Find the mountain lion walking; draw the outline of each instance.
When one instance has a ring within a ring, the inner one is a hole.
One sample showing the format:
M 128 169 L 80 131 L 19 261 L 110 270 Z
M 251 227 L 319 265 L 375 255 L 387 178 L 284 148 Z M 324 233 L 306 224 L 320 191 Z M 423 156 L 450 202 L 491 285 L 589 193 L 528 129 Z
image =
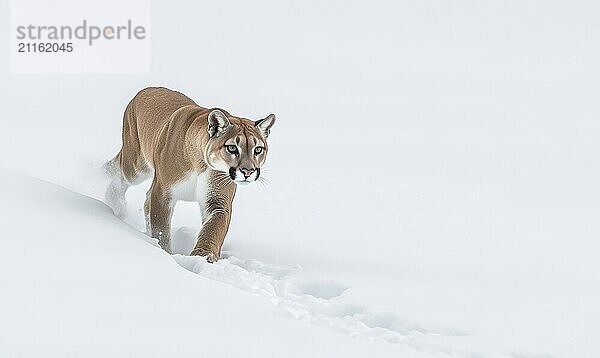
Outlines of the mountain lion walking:
M 194 201 L 200 204 L 203 225 L 191 255 L 206 256 L 208 262 L 219 260 L 221 247 L 229 226 L 233 201 L 237 185 L 245 185 L 257 180 L 268 151 L 267 137 L 275 121 L 273 113 L 257 121 L 233 116 L 224 110 L 203 108 L 181 93 L 164 88 L 147 88 L 140 91 L 129 103 L 124 113 L 121 151 L 104 166 L 112 178 L 106 193 L 107 201 L 117 216 L 126 216 L 125 192 L 131 186 L 153 177 L 151 188 L 147 193 L 144 208 L 147 233 L 158 240 L 163 249 L 170 253 L 170 228 L 173 209 L 177 200 Z

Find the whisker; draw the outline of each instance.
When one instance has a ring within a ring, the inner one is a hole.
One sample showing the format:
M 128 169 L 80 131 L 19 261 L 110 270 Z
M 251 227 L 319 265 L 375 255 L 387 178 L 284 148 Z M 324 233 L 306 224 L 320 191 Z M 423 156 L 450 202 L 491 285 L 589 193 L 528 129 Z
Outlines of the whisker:
M 258 178 L 260 179 L 258 180 L 261 180 L 267 183 L 270 183 L 270 181 L 267 177 L 262 176 Z
M 269 183 L 265 178 L 261 177 L 260 178 L 259 176 L 258 181 L 265 190 L 267 190 L 268 189 L 268 185 Z
M 263 190 L 266 190 L 266 188 L 263 182 L 259 180 L 257 182 Z

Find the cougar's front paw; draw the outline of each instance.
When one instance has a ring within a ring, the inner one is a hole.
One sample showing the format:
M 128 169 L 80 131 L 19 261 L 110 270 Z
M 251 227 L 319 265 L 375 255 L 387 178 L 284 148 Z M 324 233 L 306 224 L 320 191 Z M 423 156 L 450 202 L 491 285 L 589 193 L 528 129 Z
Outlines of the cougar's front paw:
M 207 262 L 212 263 L 218 261 L 219 257 L 219 255 L 205 249 L 194 249 L 191 254 L 191 255 L 196 256 L 201 256 L 206 257 Z
M 212 253 L 209 253 L 206 257 L 207 262 L 212 263 L 218 261 L 219 257 L 216 255 Z

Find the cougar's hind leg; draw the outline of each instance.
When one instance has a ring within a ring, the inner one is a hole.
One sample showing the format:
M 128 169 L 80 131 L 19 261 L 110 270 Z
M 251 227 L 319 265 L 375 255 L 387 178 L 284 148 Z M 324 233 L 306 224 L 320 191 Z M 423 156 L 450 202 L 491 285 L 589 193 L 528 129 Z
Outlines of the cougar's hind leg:
M 147 229 L 151 237 L 158 239 L 159 246 L 169 253 L 171 253 L 170 233 L 171 227 L 171 221 L 173 212 L 174 202 L 166 189 L 159 183 L 155 177 L 151 187 L 147 194 L 147 198 L 144 208 L 147 215 Z
M 139 184 L 150 177 L 152 172 L 146 164 L 141 165 L 138 163 L 129 163 L 120 158 L 120 163 L 116 168 L 111 175 L 111 181 L 105 193 L 106 202 L 112 209 L 115 215 L 122 219 L 127 218 L 127 213 L 126 209 L 127 205 L 126 198 L 126 191 L 133 185 Z M 119 153 L 116 158 L 119 158 L 123 155 Z
M 125 178 L 121 169 L 120 161 L 121 153 L 120 153 L 105 165 L 105 171 L 111 177 L 111 181 L 106 190 L 105 195 L 105 200 L 116 216 L 123 219 L 127 216 L 126 203 L 125 195 L 130 185 Z
M 146 235 L 151 236 L 152 236 L 151 222 L 150 220 L 151 190 L 148 190 L 146 194 L 146 199 L 144 205 L 144 215 L 145 219 Z
M 108 187 L 106 193 L 106 202 L 113 210 L 116 216 L 123 218 L 127 217 L 126 204 L 126 193 L 128 188 L 132 185 L 139 184 L 150 176 L 151 171 L 146 161 L 142 156 L 136 121 L 132 108 L 130 103 L 126 109 L 123 118 L 122 148 L 116 156 L 104 166 L 105 170 L 111 177 L 111 182 Z

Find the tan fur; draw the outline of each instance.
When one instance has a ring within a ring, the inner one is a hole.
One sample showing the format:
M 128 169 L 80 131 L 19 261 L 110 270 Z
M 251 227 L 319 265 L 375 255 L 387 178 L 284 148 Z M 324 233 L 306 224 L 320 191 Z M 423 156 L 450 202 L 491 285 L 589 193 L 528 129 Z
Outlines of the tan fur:
M 213 262 L 217 260 L 231 220 L 232 204 L 236 190 L 236 183 L 246 183 L 257 179 L 268 150 L 266 138 L 274 121 L 273 115 L 256 122 L 243 118 L 233 116 L 223 110 L 203 108 L 181 93 L 164 88 L 146 88 L 138 93 L 128 105 L 124 113 L 122 147 L 118 155 L 105 166 L 114 178 L 107 190 L 107 200 L 117 215 L 125 216 L 125 193 L 128 187 L 153 176 L 153 180 L 144 205 L 148 234 L 158 239 L 161 247 L 170 253 L 170 224 L 174 206 L 177 200 L 190 200 L 179 196 L 179 187 L 190 184 L 187 190 L 194 193 L 200 192 L 202 197 L 197 198 L 202 208 L 202 226 L 193 255 L 207 256 L 208 261 Z M 237 154 L 229 153 L 227 145 L 236 147 Z M 244 176 L 253 169 L 259 169 L 248 177 Z M 229 170 L 233 171 L 235 182 L 230 175 Z

